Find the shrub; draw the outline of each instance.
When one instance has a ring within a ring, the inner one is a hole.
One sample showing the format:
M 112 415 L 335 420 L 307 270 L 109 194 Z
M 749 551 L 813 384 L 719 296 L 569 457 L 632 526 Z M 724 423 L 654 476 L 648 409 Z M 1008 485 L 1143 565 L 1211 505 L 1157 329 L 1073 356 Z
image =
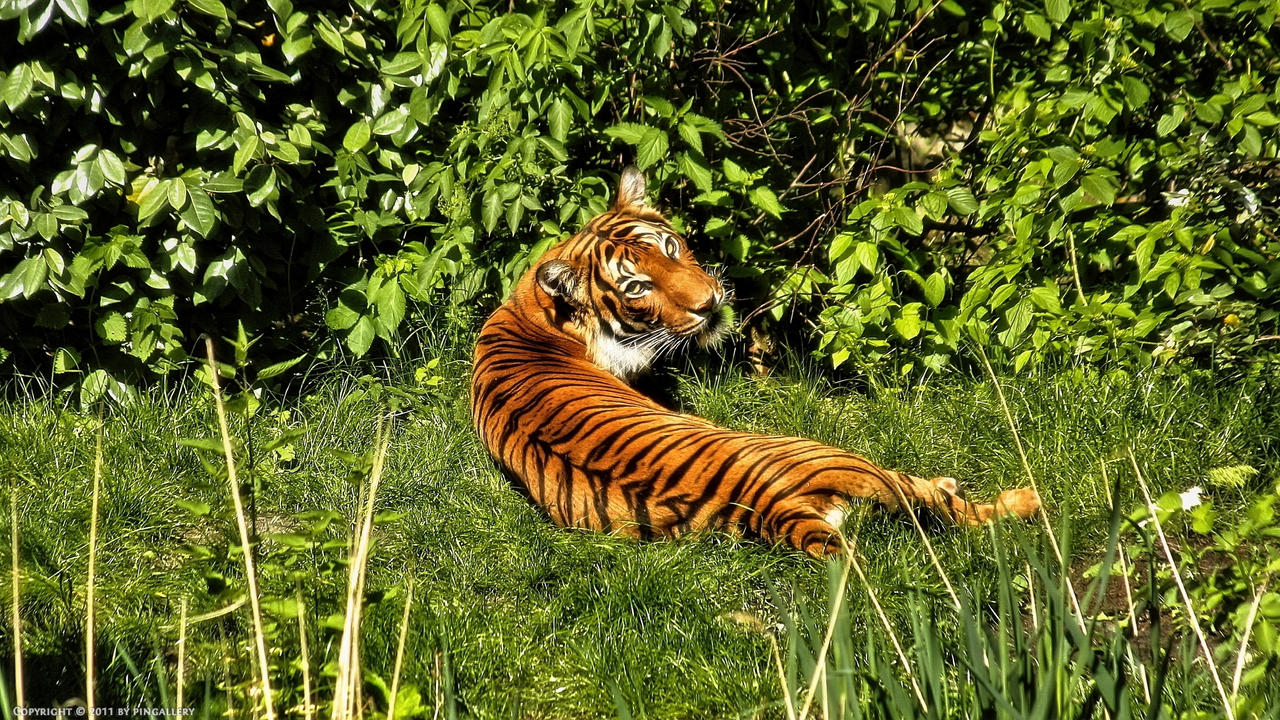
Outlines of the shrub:
M 1254 354 L 1261 337 L 1276 334 L 1277 241 L 1277 56 L 1271 42 L 1277 8 L 1265 2 L 1037 3 L 857 2 L 727 5 L 700 0 L 507 3 L 256 3 L 214 0 L 138 0 L 99 11 L 84 0 L 19 0 L 0 11 L 8 42 L 0 77 L 0 360 L 92 398 L 181 368 L 200 333 L 227 335 L 242 320 L 251 334 L 267 334 L 281 356 L 398 351 L 415 304 L 467 307 L 492 303 L 539 253 L 606 205 L 609 172 L 638 163 L 707 259 L 729 264 L 748 318 L 805 319 L 817 352 L 839 365 L 940 369 L 955 359 L 967 335 L 1017 366 L 1055 356 L 1120 354 L 1134 362 L 1211 350 L 1217 358 Z

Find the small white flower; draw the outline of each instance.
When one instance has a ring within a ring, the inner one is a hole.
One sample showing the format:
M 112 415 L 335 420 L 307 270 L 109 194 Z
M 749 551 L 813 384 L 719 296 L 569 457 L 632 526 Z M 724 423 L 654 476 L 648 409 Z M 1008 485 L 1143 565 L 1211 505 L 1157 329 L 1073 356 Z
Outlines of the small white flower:
M 1179 207 L 1187 205 L 1190 199 L 1190 193 L 1188 189 L 1181 189 L 1170 192 L 1163 193 L 1168 207 Z
M 1182 508 L 1185 511 L 1192 509 L 1202 503 L 1202 496 L 1203 489 L 1198 486 L 1194 486 L 1179 495 Z
M 1244 202 L 1244 208 L 1237 218 L 1238 222 L 1256 215 L 1261 206 L 1260 202 L 1256 194 L 1249 187 L 1242 187 L 1241 192 Z

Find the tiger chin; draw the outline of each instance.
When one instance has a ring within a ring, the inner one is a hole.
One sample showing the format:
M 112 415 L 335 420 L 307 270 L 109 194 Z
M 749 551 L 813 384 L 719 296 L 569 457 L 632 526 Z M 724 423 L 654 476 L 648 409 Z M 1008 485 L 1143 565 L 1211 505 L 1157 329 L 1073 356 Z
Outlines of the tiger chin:
M 490 454 L 558 524 L 649 539 L 674 537 L 701 530 L 720 529 L 787 544 L 818 558 L 844 551 L 839 527 L 852 501 L 871 500 L 890 510 L 921 508 L 952 524 L 981 524 L 1005 514 L 1029 519 L 1040 509 L 1039 497 L 1029 487 L 1004 491 L 993 504 L 968 503 L 954 478 L 925 479 L 881 467 L 853 453 L 802 438 L 744 433 L 722 428 L 702 418 L 665 409 L 627 384 L 661 357 L 693 347 L 714 348 L 729 334 L 733 317 L 724 285 L 699 265 L 682 236 L 646 200 L 646 180 L 636 168 L 625 168 L 612 207 L 540 258 L 483 326 L 476 345 L 471 382 L 472 422 Z

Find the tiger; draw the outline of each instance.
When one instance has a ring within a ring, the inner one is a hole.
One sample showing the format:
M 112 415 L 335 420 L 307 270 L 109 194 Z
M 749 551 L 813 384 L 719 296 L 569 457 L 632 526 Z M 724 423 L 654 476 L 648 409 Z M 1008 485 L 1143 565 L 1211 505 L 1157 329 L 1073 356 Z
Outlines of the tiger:
M 789 546 L 819 559 L 844 552 L 841 525 L 854 502 L 869 500 L 892 512 L 920 508 L 951 524 L 978 525 L 1005 514 L 1029 519 L 1040 509 L 1040 499 L 1032 488 L 1001 492 L 994 504 L 968 503 L 952 477 L 927 479 L 883 468 L 854 453 L 803 438 L 733 431 L 696 416 L 671 410 L 633 388 L 631 383 L 663 357 L 690 347 L 714 348 L 731 332 L 732 314 L 724 285 L 697 262 L 681 234 L 646 199 L 646 178 L 636 167 L 625 168 L 611 207 L 537 259 L 483 325 L 475 347 L 470 385 L 471 420 L 483 444 L 505 473 L 558 525 L 644 539 L 672 538 L 700 531 L 722 531 Z

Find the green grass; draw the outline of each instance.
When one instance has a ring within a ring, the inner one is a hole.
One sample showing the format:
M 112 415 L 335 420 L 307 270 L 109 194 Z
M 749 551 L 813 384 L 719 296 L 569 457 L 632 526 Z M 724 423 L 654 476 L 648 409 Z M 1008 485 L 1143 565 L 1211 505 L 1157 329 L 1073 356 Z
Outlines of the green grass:
M 377 508 L 403 514 L 376 526 L 362 644 L 365 668 L 390 684 L 406 579 L 416 578 L 402 682 L 416 688 L 427 716 L 522 717 L 785 717 L 785 703 L 767 632 L 778 633 L 786 664 L 803 667 L 828 614 L 829 569 L 792 551 L 716 534 L 651 544 L 555 528 L 500 476 L 469 428 L 465 392 L 467 364 L 459 350 L 439 367 L 444 383 L 397 413 Z M 106 413 L 98 565 L 98 704 L 113 706 L 171 703 L 176 674 L 179 602 L 188 597 L 192 617 L 222 608 L 244 593 L 239 555 L 227 553 L 236 536 L 225 480 L 210 476 L 197 451 L 177 441 L 217 436 L 210 393 L 195 388 L 167 397 L 154 394 Z M 1205 486 L 1221 516 L 1230 517 L 1275 483 L 1280 466 L 1280 402 L 1254 383 L 1216 384 L 1201 376 L 1142 375 L 1074 369 L 1001 380 L 1053 524 L 1071 520 L 1077 567 L 1096 561 L 1106 541 L 1112 493 L 1103 476 L 1119 481 L 1119 501 L 1125 510 L 1141 505 L 1127 454 L 1131 449 L 1155 492 Z M 334 658 L 346 579 L 346 538 L 357 514 L 360 486 L 347 481 L 351 461 L 331 452 L 369 453 L 382 407 L 367 384 L 335 373 L 304 398 L 264 402 L 249 426 L 233 421 L 233 431 L 252 448 L 238 453 L 242 478 L 259 484 L 254 500 L 260 559 L 280 708 L 300 718 L 299 643 L 288 600 L 302 591 L 314 683 L 324 687 L 323 666 Z M 992 384 L 954 376 L 911 388 L 850 392 L 817 377 L 763 381 L 723 368 L 681 375 L 676 394 L 683 408 L 736 428 L 809 436 L 918 474 L 957 476 L 977 500 L 1027 481 Z M 83 639 L 90 497 L 97 415 L 31 399 L 0 406 L 0 467 L 18 498 L 22 563 L 23 629 L 28 703 L 39 705 L 84 696 Z M 943 642 L 959 642 L 964 631 L 909 519 L 862 510 L 846 526 L 858 541 L 869 577 L 898 632 L 910 636 L 914 620 L 930 614 Z M 224 686 L 251 683 L 254 664 L 247 607 L 188 627 L 186 695 L 215 717 L 225 706 Z M 948 577 L 981 608 L 1005 586 L 988 530 L 947 529 L 924 523 Z M 859 668 L 878 627 L 864 593 L 851 588 L 835 665 Z M 1210 469 L 1243 464 L 1262 471 L 1243 486 L 1210 486 Z M 12 683 L 8 591 L 2 628 L 4 685 Z M 307 431 L 283 452 L 263 452 L 265 444 L 291 426 Z M 316 510 L 332 510 L 344 517 L 303 542 Z M 177 502 L 208 504 L 208 514 L 194 513 Z M 1203 686 L 1193 693 L 1212 708 L 1213 697 Z M 412 363 L 397 386 L 412 389 Z M 798 634 L 790 638 L 779 629 L 795 620 Z M 373 708 L 386 708 L 372 680 Z M 1034 545 L 1044 529 L 1024 527 Z

